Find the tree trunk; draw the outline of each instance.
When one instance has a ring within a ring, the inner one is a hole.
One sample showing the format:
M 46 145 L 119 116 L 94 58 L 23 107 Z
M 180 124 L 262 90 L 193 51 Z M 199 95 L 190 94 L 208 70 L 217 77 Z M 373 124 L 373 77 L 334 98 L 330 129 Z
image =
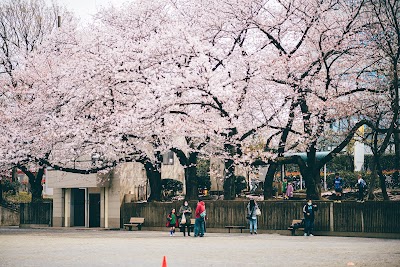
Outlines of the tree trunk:
M 188 157 L 182 150 L 175 148 L 170 149 L 175 153 L 179 160 L 180 164 L 184 167 L 185 181 L 186 193 L 186 197 L 184 197 L 188 200 L 196 200 L 198 197 L 198 187 L 197 168 L 198 152 L 189 152 L 189 153 Z
M 275 163 L 271 163 L 269 166 L 265 179 L 264 184 L 264 199 L 272 199 L 273 195 L 273 183 L 274 175 L 278 166 L 279 165 Z
M 315 146 L 312 146 L 307 153 L 307 163 L 306 168 L 299 168 L 304 170 L 301 172 L 306 184 L 306 190 L 307 198 L 317 200 L 321 198 L 321 189 L 320 172 L 320 168 L 316 158 L 316 150 Z
M 354 156 L 352 155 L 347 155 L 347 158 L 350 168 L 348 171 L 353 172 L 355 171 Z
M 45 168 L 43 167 L 41 167 L 36 174 L 33 181 L 31 179 L 29 180 L 31 188 L 32 198 L 32 202 L 40 202 L 43 200 L 42 197 L 42 193 L 43 189 L 42 182 L 43 177 Z
M 194 200 L 198 198 L 198 184 L 197 173 L 197 168 L 195 164 L 197 163 L 197 158 L 196 156 L 196 161 L 185 168 L 185 173 L 186 193 L 186 199 L 189 200 Z
M 0 204 L 3 200 L 3 180 L 4 179 L 0 180 Z
M 399 125 L 397 125 L 397 133 L 394 133 L 395 152 L 395 160 L 394 167 L 395 171 L 393 174 L 393 178 L 396 183 L 398 183 L 400 179 L 399 180 L 400 172 L 400 132 Z
M 305 182 L 307 199 L 319 200 L 321 197 L 321 192 L 320 185 L 321 187 L 320 180 L 320 174 L 318 169 L 318 171 L 314 170 L 315 166 L 308 166 L 304 169 L 300 171 L 303 178 Z
M 161 190 L 162 192 L 161 183 L 161 174 L 160 169 L 161 171 L 161 166 L 156 166 L 161 164 L 154 165 L 154 164 L 150 162 L 146 162 L 144 165 L 145 167 L 147 178 L 149 182 L 150 190 L 150 195 L 147 201 L 149 202 L 156 201 L 160 201 L 161 199 Z
M 379 162 L 379 158 L 377 158 L 375 162 L 377 163 L 376 166 L 377 172 L 380 182 L 380 186 L 382 191 L 382 195 L 384 200 L 390 200 L 388 195 L 387 193 L 385 179 L 386 181 L 386 177 L 383 174 L 381 166 Z
M 42 200 L 42 192 L 43 188 L 41 183 L 44 175 L 45 167 L 40 167 L 36 175 L 29 170 L 24 166 L 19 166 L 20 171 L 21 170 L 28 176 L 29 180 L 30 188 L 32 196 L 32 202 L 41 202 Z
M 13 167 L 12 170 L 12 182 L 14 182 L 18 180 L 17 177 L 17 167 Z
M 394 135 L 395 151 L 395 159 L 394 168 L 396 171 L 400 171 L 400 137 L 399 126 L 397 126 L 397 134 L 395 131 Z
M 311 167 L 310 170 L 309 175 L 307 175 L 307 179 L 305 179 L 306 183 L 306 190 L 307 198 L 310 199 L 317 200 L 321 199 L 321 190 L 320 175 L 319 170 L 311 170 Z
M 225 159 L 225 170 L 224 189 L 224 200 L 234 200 L 235 198 L 235 182 L 234 169 L 235 171 L 234 161 L 231 159 Z
M 369 181 L 368 192 L 368 199 L 370 200 L 374 200 L 375 198 L 374 192 L 376 185 L 377 175 L 377 173 L 376 169 L 377 169 L 374 157 L 373 157 L 372 161 L 371 172 L 371 180 Z

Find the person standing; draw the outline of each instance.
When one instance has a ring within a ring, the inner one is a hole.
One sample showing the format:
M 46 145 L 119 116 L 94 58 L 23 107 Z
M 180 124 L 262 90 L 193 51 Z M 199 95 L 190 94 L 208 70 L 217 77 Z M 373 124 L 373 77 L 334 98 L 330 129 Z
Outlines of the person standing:
M 194 237 L 200 236 L 201 237 L 205 236 L 204 235 L 204 231 L 205 232 L 204 226 L 206 218 L 206 210 L 204 200 L 203 202 L 200 198 L 199 200 L 195 211 L 195 218 Z
M 289 200 L 293 198 L 293 190 L 294 192 L 293 186 L 291 182 L 289 182 L 287 188 L 285 196 L 285 199 L 289 199 Z
M 258 208 L 258 206 L 254 199 L 251 199 L 247 206 L 247 216 L 249 223 L 250 233 L 253 234 L 257 234 L 257 216 L 256 211 Z
M 175 232 L 175 227 L 179 226 L 178 225 L 178 220 L 176 214 L 175 215 L 176 210 L 174 209 L 173 208 L 169 214 L 168 213 L 167 220 L 167 227 L 170 227 L 170 236 L 173 236 Z
M 314 227 L 314 225 L 315 213 L 318 209 L 317 205 L 313 204 L 311 199 L 309 199 L 305 205 L 303 207 L 304 221 L 305 223 L 304 236 L 313 236 L 312 232 Z
M 343 191 L 343 180 L 339 175 L 339 173 L 335 173 L 334 185 L 336 197 L 336 201 L 339 202 L 341 202 Z
M 357 185 L 358 187 L 358 198 L 357 202 L 364 202 L 364 191 L 366 187 L 366 182 L 363 180 L 361 175 L 358 175 Z
M 183 229 L 183 235 L 186 236 L 185 228 L 187 228 L 188 236 L 190 236 L 191 217 L 192 211 L 192 210 L 188 204 L 188 200 L 184 200 L 183 204 L 180 208 L 179 210 L 179 214 L 181 218 L 180 224 L 181 228 L 182 231 Z M 183 221 L 183 216 L 185 219 L 184 223 Z
M 287 189 L 288 183 L 288 182 L 286 178 L 284 178 L 282 185 L 282 194 L 285 198 Z

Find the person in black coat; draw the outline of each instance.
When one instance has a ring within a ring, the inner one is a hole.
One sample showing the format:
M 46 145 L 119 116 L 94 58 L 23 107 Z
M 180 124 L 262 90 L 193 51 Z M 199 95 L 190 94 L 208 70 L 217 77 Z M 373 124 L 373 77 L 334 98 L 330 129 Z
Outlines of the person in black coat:
M 303 208 L 304 220 L 304 229 L 305 227 L 304 233 L 305 231 L 304 236 L 313 236 L 312 232 L 314 227 L 314 225 L 315 213 L 318 209 L 317 205 L 313 204 L 311 199 L 309 199 Z

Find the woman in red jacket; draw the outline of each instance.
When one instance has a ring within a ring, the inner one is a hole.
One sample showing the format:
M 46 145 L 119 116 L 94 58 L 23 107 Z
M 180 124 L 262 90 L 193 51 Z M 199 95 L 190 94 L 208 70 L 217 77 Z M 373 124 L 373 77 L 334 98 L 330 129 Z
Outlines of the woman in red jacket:
M 204 235 L 205 229 L 204 230 L 204 225 L 206 217 L 206 212 L 205 205 L 204 201 L 200 200 L 199 199 L 195 212 L 195 218 L 194 237 L 200 236 L 201 237 L 205 236 Z

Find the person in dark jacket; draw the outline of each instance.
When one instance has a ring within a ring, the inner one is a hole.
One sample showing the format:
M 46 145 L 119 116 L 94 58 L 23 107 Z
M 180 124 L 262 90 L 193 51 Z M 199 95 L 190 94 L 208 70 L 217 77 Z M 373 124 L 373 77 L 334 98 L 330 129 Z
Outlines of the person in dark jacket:
M 307 204 L 304 205 L 303 210 L 305 226 L 303 227 L 305 228 L 304 233 L 305 231 L 304 236 L 313 236 L 312 232 L 314 227 L 314 225 L 315 213 L 318 209 L 317 205 L 313 204 L 311 199 L 309 199 L 307 203 Z
M 364 191 L 366 187 L 366 182 L 363 180 L 361 175 L 358 175 L 358 177 L 357 184 L 356 184 L 358 188 L 358 198 L 357 202 L 364 202 Z
M 343 191 L 343 180 L 339 175 L 339 173 L 335 173 L 334 185 L 336 198 L 336 202 L 341 202 Z
M 190 232 L 191 220 L 192 210 L 190 206 L 189 207 L 188 202 L 186 199 L 181 207 L 180 206 L 179 212 L 180 218 L 181 216 L 180 222 L 181 230 L 183 231 L 183 235 L 186 236 L 185 228 L 187 228 L 188 236 L 190 236 Z M 182 222 L 183 216 L 185 217 L 185 221 L 184 223 Z

